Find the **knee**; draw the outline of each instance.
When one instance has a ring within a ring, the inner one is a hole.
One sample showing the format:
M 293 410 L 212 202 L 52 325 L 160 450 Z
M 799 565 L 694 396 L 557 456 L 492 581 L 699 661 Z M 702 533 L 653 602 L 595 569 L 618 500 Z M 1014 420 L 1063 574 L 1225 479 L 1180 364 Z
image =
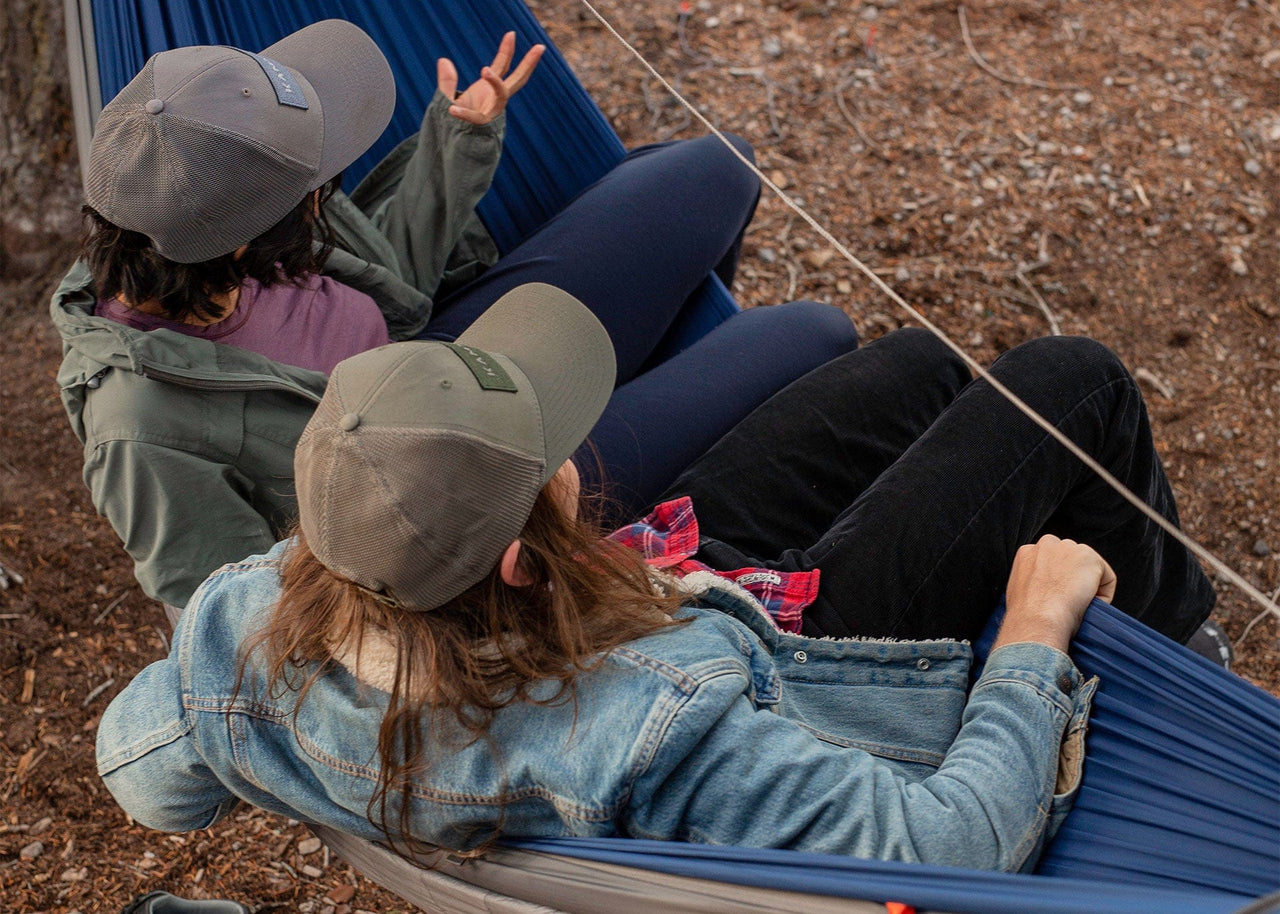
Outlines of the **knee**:
M 802 300 L 747 310 L 744 315 L 757 314 L 770 322 L 769 333 L 772 339 L 795 341 L 821 354 L 823 362 L 858 348 L 858 334 L 851 318 L 842 310 L 834 305 L 808 300 Z
M 904 327 L 888 333 L 877 342 L 893 346 L 899 350 L 898 358 L 923 374 L 930 377 L 955 378 L 960 387 L 971 379 L 971 372 L 965 360 L 932 331 L 919 327 Z
M 1062 385 L 1097 386 L 1115 381 L 1130 387 L 1137 387 L 1120 358 L 1105 345 L 1088 337 L 1070 336 L 1055 336 L 1034 339 L 1018 346 L 1002 355 L 992 367 L 1000 366 L 1003 371 L 1012 371 L 1014 375 L 1057 379 Z
M 689 141 L 699 145 L 703 173 L 714 177 L 717 194 L 732 195 L 754 203 L 760 192 L 760 183 L 754 172 L 735 155 L 735 151 L 750 163 L 755 164 L 754 151 L 749 142 L 738 136 L 726 133 L 724 136 L 732 150 L 719 137 L 712 135 Z
M 754 150 L 749 141 L 735 134 L 725 133 L 723 135 L 737 152 L 753 164 L 755 164 Z M 719 145 L 723 146 L 723 142 Z

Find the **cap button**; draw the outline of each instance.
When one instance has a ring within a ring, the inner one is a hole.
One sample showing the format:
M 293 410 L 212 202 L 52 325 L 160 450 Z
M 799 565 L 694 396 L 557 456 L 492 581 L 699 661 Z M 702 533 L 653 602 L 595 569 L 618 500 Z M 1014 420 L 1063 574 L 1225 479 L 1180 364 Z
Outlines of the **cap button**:
M 344 431 L 352 431 L 359 426 L 361 420 L 359 415 L 355 413 L 348 413 L 343 415 L 339 421 L 339 427 Z
M 164 109 L 165 105 L 164 101 L 160 99 L 151 99 L 146 103 L 145 108 L 146 112 L 153 115 L 161 113 Z

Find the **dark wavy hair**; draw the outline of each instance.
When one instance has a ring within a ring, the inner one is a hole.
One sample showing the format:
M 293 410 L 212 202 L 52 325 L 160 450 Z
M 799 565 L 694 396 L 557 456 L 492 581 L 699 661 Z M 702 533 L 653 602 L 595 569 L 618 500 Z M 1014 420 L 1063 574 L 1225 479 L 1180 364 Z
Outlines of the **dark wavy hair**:
M 176 321 L 214 321 L 223 316 L 212 297 L 226 294 L 251 277 L 266 287 L 280 282 L 299 282 L 304 276 L 318 272 L 334 246 L 334 234 L 322 206 L 340 185 L 341 174 L 304 199 L 279 222 L 252 240 L 239 258 L 233 252 L 202 262 L 187 264 L 171 261 L 157 253 L 146 235 L 116 226 L 87 204 L 82 210 L 87 225 L 82 244 L 82 255 L 92 273 L 96 294 L 103 298 L 119 297 L 130 305 L 152 301 L 158 302 L 166 318 Z

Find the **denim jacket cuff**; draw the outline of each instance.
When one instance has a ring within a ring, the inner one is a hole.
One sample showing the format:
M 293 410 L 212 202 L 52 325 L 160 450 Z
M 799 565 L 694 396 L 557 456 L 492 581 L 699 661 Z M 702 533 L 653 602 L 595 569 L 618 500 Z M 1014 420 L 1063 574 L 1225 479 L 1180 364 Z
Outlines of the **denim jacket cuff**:
M 1082 684 L 1083 677 L 1066 654 L 1052 647 L 1036 642 L 1018 642 L 999 647 L 990 654 L 978 683 L 997 677 L 1001 679 L 1021 681 L 1035 689 L 1059 707 L 1068 716 L 1076 709 L 1076 695 Z

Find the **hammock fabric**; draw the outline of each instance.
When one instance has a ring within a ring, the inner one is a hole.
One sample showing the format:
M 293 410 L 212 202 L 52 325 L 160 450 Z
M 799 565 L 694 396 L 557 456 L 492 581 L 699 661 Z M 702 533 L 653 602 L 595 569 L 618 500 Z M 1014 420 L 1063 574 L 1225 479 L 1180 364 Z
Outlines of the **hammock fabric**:
M 797 907 L 816 898 L 896 900 L 924 909 L 964 912 L 1229 912 L 1280 887 L 1280 701 L 1102 604 L 1094 604 L 1073 648 L 1080 669 L 1103 679 L 1092 718 L 1083 787 L 1076 807 L 1033 876 L 1015 876 L 785 852 L 617 839 L 559 839 L 513 843 L 511 854 L 532 852 L 585 861 L 769 890 L 793 893 Z M 81 36 L 87 72 L 80 94 L 99 84 L 101 98 L 80 99 L 92 111 L 118 91 L 153 52 L 187 44 L 231 44 L 257 50 L 316 19 L 346 17 L 366 29 L 388 55 L 399 86 L 398 107 L 387 135 L 349 171 L 349 179 L 360 175 L 416 125 L 434 85 L 434 58 L 449 55 L 466 75 L 489 61 L 503 31 L 516 30 L 522 47 L 541 40 L 549 47 L 536 76 L 512 102 L 504 159 L 480 213 L 501 249 L 508 250 L 621 158 L 624 147 L 521 0 L 434 0 L 367 3 L 350 0 L 167 0 L 80 0 L 92 13 L 72 9 L 71 15 L 91 20 L 97 37 Z M 718 282 L 692 321 L 672 331 L 679 340 L 692 341 L 737 308 Z M 376 864 L 387 852 L 367 844 L 351 856 Z M 493 910 L 525 910 L 513 897 L 501 907 L 490 890 L 485 902 Z M 467 879 L 465 867 L 449 880 Z

